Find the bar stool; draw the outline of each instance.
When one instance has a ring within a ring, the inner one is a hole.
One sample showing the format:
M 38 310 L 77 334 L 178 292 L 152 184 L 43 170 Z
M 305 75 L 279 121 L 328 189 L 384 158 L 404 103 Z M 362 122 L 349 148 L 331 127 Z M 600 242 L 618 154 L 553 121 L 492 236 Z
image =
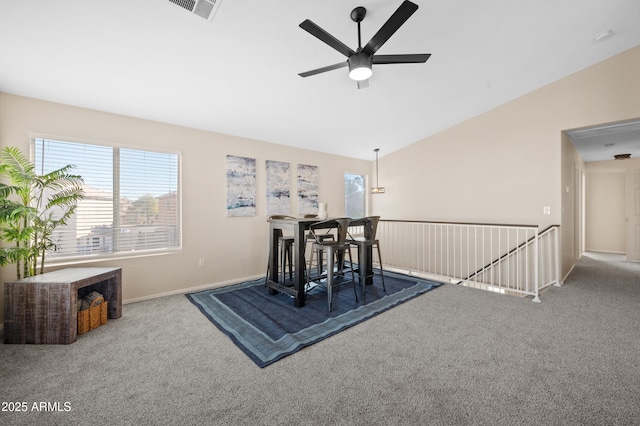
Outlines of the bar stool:
M 311 235 L 311 233 L 307 233 L 305 237 L 305 251 L 309 244 L 318 241 L 335 241 L 335 238 L 333 234 L 331 229 L 327 229 L 325 233 L 316 232 L 315 235 Z M 306 214 L 302 217 L 307 218 L 316 218 L 319 216 L 316 214 Z M 323 262 L 322 257 L 322 253 L 319 254 L 320 257 L 318 263 L 320 266 Z M 321 274 L 320 268 L 318 274 Z
M 380 216 L 371 216 L 365 218 L 365 231 L 363 237 L 353 237 L 349 234 L 347 239 L 347 243 L 357 246 L 359 262 L 365 263 L 363 264 L 358 264 L 358 272 L 362 289 L 361 294 L 364 303 L 366 280 L 369 278 L 373 278 L 373 269 L 371 269 L 371 273 L 367 274 L 363 273 L 367 268 L 370 261 L 367 256 L 369 246 L 373 251 L 373 247 L 377 247 L 378 260 L 380 268 L 380 274 L 384 291 L 386 294 L 386 288 L 384 282 L 384 277 L 379 242 L 376 238 L 377 228 Z
M 281 279 L 281 283 L 284 284 L 286 277 L 286 267 L 288 264 L 289 275 L 289 279 L 292 279 L 293 275 L 293 254 L 294 236 L 284 236 L 282 230 L 276 230 L 277 234 L 278 242 L 279 262 L 277 262 L 280 268 Z M 266 286 L 269 278 L 273 254 L 270 246 L 267 271 L 265 281 Z M 267 219 L 295 219 L 294 217 L 285 215 L 272 215 Z M 278 253 L 276 253 L 277 257 Z
M 350 282 L 353 283 L 354 293 L 356 301 L 358 301 L 353 268 L 349 268 L 351 275 L 351 281 L 344 281 L 345 264 L 345 253 L 349 255 L 350 266 L 352 265 L 352 261 L 350 245 L 346 241 L 348 228 L 351 218 L 339 218 L 335 219 L 322 221 L 310 225 L 310 234 L 315 240 L 312 245 L 312 252 L 307 271 L 307 288 L 311 280 L 321 283 L 326 277 L 326 283 L 328 302 L 328 310 L 331 311 L 333 299 L 333 288 Z M 336 229 L 337 226 L 337 240 L 322 240 L 315 236 L 324 234 L 318 232 L 319 230 L 330 229 Z M 319 274 L 312 279 L 310 276 L 313 269 L 313 261 L 315 253 L 318 265 Z M 327 267 L 326 274 L 323 270 L 323 267 L 321 254 L 326 252 Z M 334 275 L 334 265 L 337 265 L 336 270 Z

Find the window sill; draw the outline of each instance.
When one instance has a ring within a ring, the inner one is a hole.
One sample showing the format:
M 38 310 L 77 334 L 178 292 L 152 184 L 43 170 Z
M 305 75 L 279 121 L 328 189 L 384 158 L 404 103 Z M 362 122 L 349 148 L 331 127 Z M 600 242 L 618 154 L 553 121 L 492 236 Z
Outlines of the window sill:
M 172 255 L 182 253 L 182 249 L 176 249 L 172 250 L 166 250 L 155 252 L 149 251 L 132 254 L 131 252 L 91 257 L 87 256 L 71 258 L 66 258 L 58 260 L 48 260 L 45 265 L 45 267 L 71 266 L 90 263 L 107 262 L 115 260 L 124 260 L 140 258 L 163 256 Z

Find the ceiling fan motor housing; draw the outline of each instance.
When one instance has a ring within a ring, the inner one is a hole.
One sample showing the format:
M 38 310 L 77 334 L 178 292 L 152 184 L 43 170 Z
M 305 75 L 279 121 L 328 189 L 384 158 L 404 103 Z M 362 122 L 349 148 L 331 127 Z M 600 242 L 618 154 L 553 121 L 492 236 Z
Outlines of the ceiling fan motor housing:
M 372 56 L 363 52 L 359 52 L 348 57 L 349 71 L 349 75 L 353 80 L 360 81 L 368 79 L 372 74 Z

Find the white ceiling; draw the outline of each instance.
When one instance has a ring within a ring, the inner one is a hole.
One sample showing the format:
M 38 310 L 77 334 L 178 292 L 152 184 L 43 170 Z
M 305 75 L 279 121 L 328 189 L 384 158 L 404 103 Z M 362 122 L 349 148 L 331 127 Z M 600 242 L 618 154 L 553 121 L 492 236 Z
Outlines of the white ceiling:
M 632 158 L 640 158 L 640 120 L 632 120 L 630 121 L 620 122 L 602 125 L 592 126 L 585 128 L 571 130 L 567 132 L 574 145 L 580 153 L 582 158 L 585 162 L 589 162 L 609 160 L 614 160 L 616 155 L 630 154 Z
M 380 147 L 380 157 L 568 75 L 640 44 L 640 0 L 547 0 L 525 1 L 503 0 L 415 0 L 420 8 L 377 53 L 383 54 L 406 53 L 432 53 L 426 64 L 377 65 L 368 89 L 358 90 L 345 68 L 306 78 L 297 74 L 347 59 L 297 26 L 307 17 L 352 48 L 357 48 L 356 24 L 348 16 L 355 6 L 367 7 L 367 15 L 361 27 L 364 45 L 398 7 L 402 0 L 371 0 L 277 1 L 223 0 L 211 23 L 164 0 L 29 0 L 0 0 L 0 91 L 190 127 L 369 160 L 374 158 L 374 149 Z M 610 29 L 614 35 L 601 42 L 593 41 L 597 35 Z

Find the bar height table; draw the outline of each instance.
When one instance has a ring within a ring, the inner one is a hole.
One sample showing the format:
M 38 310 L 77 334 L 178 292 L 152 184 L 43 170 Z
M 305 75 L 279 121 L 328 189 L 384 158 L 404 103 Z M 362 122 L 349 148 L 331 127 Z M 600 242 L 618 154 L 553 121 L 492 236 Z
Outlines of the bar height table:
M 278 282 L 278 256 L 271 256 L 270 273 L 267 282 L 270 294 L 275 294 L 281 292 L 291 295 L 294 299 L 294 305 L 302 308 L 305 304 L 305 288 L 306 282 L 304 262 L 305 264 L 305 231 L 308 231 L 311 224 L 321 221 L 321 219 L 315 218 L 297 218 L 295 219 L 269 219 L 270 227 L 270 233 L 269 233 L 271 253 L 278 253 L 278 235 L 277 230 L 285 230 L 293 233 L 294 239 L 294 263 L 295 267 L 292 287 L 286 286 Z M 367 271 L 371 271 L 372 267 L 372 257 L 369 248 L 359 255 L 359 267 L 365 265 Z M 353 219 L 350 226 L 363 226 L 367 221 L 363 218 L 358 219 Z M 363 274 L 359 274 L 361 278 L 361 285 L 365 285 L 364 277 L 370 273 Z M 327 223 L 327 227 L 331 227 L 331 223 Z M 370 277 L 368 281 L 373 282 Z M 322 219 L 323 221 L 332 219 Z M 370 236 L 365 234 L 365 238 Z

